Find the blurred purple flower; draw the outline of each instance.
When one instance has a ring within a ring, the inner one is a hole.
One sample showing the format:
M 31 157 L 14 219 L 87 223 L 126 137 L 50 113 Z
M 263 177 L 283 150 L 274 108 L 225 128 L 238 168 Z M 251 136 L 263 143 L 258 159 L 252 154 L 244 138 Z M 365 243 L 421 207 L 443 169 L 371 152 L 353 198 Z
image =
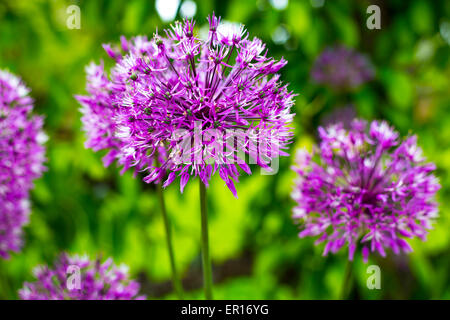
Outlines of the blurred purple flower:
M 194 21 L 175 22 L 171 29 L 165 31 L 166 37 L 157 34 L 149 41 L 144 35 L 127 40 L 121 37 L 121 49 L 108 45 L 103 45 L 108 55 L 116 61 L 109 80 L 103 69 L 103 65 L 91 65 L 87 68 L 89 96 L 76 96 L 82 105 L 83 123 L 88 139 L 86 146 L 95 150 L 110 149 L 105 161 L 107 165 L 116 158 L 125 170 L 133 166 L 136 171 L 147 171 L 146 182 L 160 182 L 169 173 L 163 185 L 168 186 L 178 174 L 181 178 L 181 192 L 191 176 L 198 176 L 206 186 L 212 175 L 217 171 L 235 196 L 236 194 L 234 183 L 238 180 L 239 173 L 236 164 L 247 173 L 251 174 L 249 166 L 243 158 L 247 157 L 262 167 L 267 168 L 271 160 L 280 155 L 287 155 L 283 151 L 291 141 L 292 133 L 288 127 L 294 117 L 290 110 L 293 103 L 293 96 L 279 80 L 278 72 L 287 62 L 283 59 L 277 61 L 267 56 L 265 46 L 259 38 L 248 39 L 248 34 L 242 25 L 220 24 L 220 18 L 212 15 L 209 19 L 209 32 L 206 39 L 198 39 L 194 32 Z M 261 153 L 260 146 L 264 144 L 267 148 Z
M 34 274 L 37 279 L 34 283 L 25 282 L 23 287 L 19 292 L 20 298 L 24 300 L 140 300 L 145 299 L 145 296 L 138 296 L 140 287 L 139 283 L 128 279 L 128 268 L 124 265 L 117 267 L 110 258 L 103 263 L 98 259 L 91 262 L 87 256 L 71 256 L 64 253 L 56 260 L 53 270 L 47 266 L 39 266 L 34 269 Z
M 353 121 L 357 115 L 355 107 L 353 104 L 345 104 L 347 105 L 339 106 L 335 107 L 334 109 L 327 113 L 323 116 L 320 122 L 323 127 L 327 127 L 331 125 L 341 123 L 345 129 L 350 129 Z
M 328 47 L 319 55 L 315 62 L 311 72 L 312 79 L 316 82 L 320 84 L 328 85 L 334 89 L 343 90 L 353 89 L 373 79 L 375 74 L 374 67 L 366 57 L 355 51 L 353 49 L 342 46 Z
M 42 130 L 43 120 L 40 116 L 32 116 L 33 101 L 28 95 L 29 89 L 22 83 L 21 79 L 6 71 L 0 70 L 0 258 L 9 258 L 9 251 L 18 252 L 22 247 L 22 228 L 28 221 L 30 212 L 29 203 L 29 192 L 33 185 L 33 180 L 40 177 L 45 168 L 42 164 L 45 160 L 45 150 L 43 143 L 48 139 Z
M 432 172 L 436 169 L 433 163 L 426 163 L 421 150 L 417 145 L 415 136 L 409 136 L 403 142 L 399 138 L 399 134 L 385 122 L 372 121 L 366 134 L 366 121 L 354 120 L 351 130 L 345 130 L 341 124 L 333 125 L 325 129 L 320 126 L 319 131 L 322 141 L 317 155 L 312 155 L 303 150 L 298 152 L 296 158 L 296 166 L 292 168 L 298 175 L 292 197 L 297 203 L 292 218 L 304 221 L 304 227 L 299 236 L 319 236 L 317 243 L 325 242 L 324 256 L 330 252 L 335 253 L 347 243 L 349 247 L 349 259 L 352 260 L 357 247 L 361 249 L 364 260 L 368 260 L 369 251 L 376 252 L 385 257 L 385 248 L 390 248 L 397 254 L 401 251 L 408 252 L 412 249 L 404 239 L 416 237 L 424 240 L 433 220 L 437 217 L 437 205 L 433 198 L 440 187 L 437 179 Z

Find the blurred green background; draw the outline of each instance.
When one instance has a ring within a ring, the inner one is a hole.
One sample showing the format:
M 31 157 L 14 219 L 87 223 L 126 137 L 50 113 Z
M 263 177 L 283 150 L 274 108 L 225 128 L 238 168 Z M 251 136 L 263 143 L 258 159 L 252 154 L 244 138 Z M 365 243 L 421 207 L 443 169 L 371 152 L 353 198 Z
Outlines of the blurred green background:
M 1 281 L 5 289 L 0 294 L 4 298 L 16 299 L 18 290 L 24 281 L 33 279 L 32 268 L 41 263 L 52 263 L 60 251 L 113 257 L 116 262 L 129 264 L 131 275 L 142 283 L 142 291 L 151 299 L 175 298 L 170 280 L 170 266 L 165 243 L 164 230 L 154 186 L 145 184 L 128 173 L 120 176 L 116 167 L 104 168 L 100 159 L 104 154 L 85 149 L 78 104 L 72 95 L 85 93 L 85 65 L 91 61 L 108 60 L 100 44 L 119 41 L 119 36 L 148 35 L 169 25 L 172 20 L 194 13 L 198 28 L 205 25 L 207 15 L 214 11 L 225 20 L 245 23 L 251 36 L 257 36 L 267 43 L 269 54 L 277 58 L 284 56 L 290 63 L 282 70 L 282 78 L 298 96 L 295 107 L 295 140 L 290 151 L 315 143 L 317 126 L 341 105 L 351 103 L 359 117 L 387 119 L 403 134 L 415 132 L 429 160 L 436 162 L 442 187 L 439 193 L 440 217 L 426 242 L 410 241 L 415 251 L 408 256 L 372 257 L 367 266 L 358 255 L 355 264 L 355 284 L 350 297 L 366 299 L 450 298 L 450 202 L 446 201 L 450 195 L 450 2 L 418 0 L 362 1 L 327 0 L 189 1 L 158 1 L 142 0 L 120 1 L 60 1 L 0 0 L 0 68 L 10 70 L 23 78 L 35 99 L 35 111 L 45 116 L 45 129 L 50 138 L 47 143 L 48 171 L 36 183 L 33 191 L 31 223 L 25 228 L 25 245 L 23 251 L 1 262 Z M 314 246 L 314 239 L 298 239 L 298 227 L 291 221 L 293 174 L 289 169 L 293 156 L 282 158 L 278 175 L 263 176 L 256 167 L 252 177 L 243 176 L 237 187 L 239 199 L 235 199 L 217 175 L 209 187 L 210 241 L 214 266 L 215 298 L 232 299 L 333 299 L 339 296 L 348 253 L 322 257 L 323 246 Z M 166 190 L 167 207 L 172 221 L 177 263 L 188 298 L 201 298 L 200 218 L 197 183 L 189 183 L 182 196 L 176 182 Z M 310 70 L 316 57 L 326 46 L 344 44 L 367 55 L 376 68 L 376 79 L 353 91 L 341 94 L 313 83 L 310 78 Z M 368 290 L 366 267 L 371 264 L 380 265 L 382 274 L 382 290 Z M 371 4 L 380 5 L 382 18 L 381 30 L 366 29 L 367 7 Z M 73 3 L 81 8 L 81 29 L 68 30 L 66 9 Z

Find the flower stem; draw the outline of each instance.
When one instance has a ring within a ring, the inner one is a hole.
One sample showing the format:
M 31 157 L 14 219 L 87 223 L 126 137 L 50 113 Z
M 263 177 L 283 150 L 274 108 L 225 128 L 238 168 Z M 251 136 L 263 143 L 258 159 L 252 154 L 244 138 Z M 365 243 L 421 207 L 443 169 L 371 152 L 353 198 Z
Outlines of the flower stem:
M 170 224 L 165 205 L 163 190 L 162 186 L 162 182 L 157 184 L 158 195 L 165 228 L 166 240 L 170 261 L 172 273 L 172 280 L 174 288 L 177 294 L 179 299 L 183 299 L 183 290 L 181 282 L 177 274 L 175 261 L 175 257 L 172 242 L 172 238 Z
M 200 198 L 201 206 L 201 223 L 202 237 L 201 241 L 202 249 L 202 262 L 203 266 L 204 288 L 205 296 L 207 300 L 213 300 L 212 289 L 212 269 L 210 256 L 209 251 L 208 226 L 206 188 L 202 181 L 199 179 Z
M 344 300 L 348 299 L 348 295 L 350 294 L 352 287 L 352 277 L 353 265 L 353 261 L 348 260 L 346 264 L 344 276 L 344 280 L 341 288 L 340 299 Z
M 7 300 L 11 293 L 11 289 L 5 265 L 5 260 L 0 257 L 0 299 L 2 299 Z

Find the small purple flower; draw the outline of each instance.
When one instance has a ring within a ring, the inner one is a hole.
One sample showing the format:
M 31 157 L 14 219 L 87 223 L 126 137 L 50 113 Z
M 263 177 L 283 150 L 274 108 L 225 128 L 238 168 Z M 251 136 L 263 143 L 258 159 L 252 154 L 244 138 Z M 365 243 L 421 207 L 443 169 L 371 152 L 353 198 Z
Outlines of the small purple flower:
M 367 58 L 354 50 L 343 46 L 328 47 L 322 52 L 316 60 L 312 69 L 311 74 L 313 80 L 318 83 L 328 85 L 334 89 L 343 90 L 353 89 L 373 79 L 375 74 L 373 66 Z
M 39 266 L 34 269 L 34 274 L 37 279 L 34 283 L 25 282 L 23 287 L 19 292 L 20 298 L 24 300 L 140 300 L 145 299 L 145 296 L 138 296 L 140 287 L 139 282 L 129 280 L 128 275 L 128 268 L 124 265 L 117 267 L 110 258 L 103 263 L 98 259 L 91 262 L 87 256 L 70 256 L 63 252 L 56 261 L 53 270 L 47 266 Z
M 45 160 L 45 150 L 43 143 L 48 139 L 42 130 L 43 122 L 41 117 L 32 115 L 33 101 L 28 95 L 29 89 L 22 83 L 21 79 L 6 71 L 0 70 L 0 258 L 9 258 L 9 252 L 18 252 L 22 246 L 22 228 L 28 221 L 30 212 L 29 203 L 29 192 L 33 185 L 33 180 L 40 177 L 45 168 L 43 164 Z
M 288 127 L 294 117 L 290 110 L 293 104 L 293 95 L 279 80 L 278 72 L 287 62 L 283 59 L 277 61 L 267 56 L 265 46 L 259 38 L 248 39 L 248 34 L 242 25 L 221 24 L 220 18 L 213 15 L 208 18 L 209 32 L 206 39 L 199 39 L 194 32 L 195 21 L 175 22 L 171 29 L 165 31 L 166 36 L 156 33 L 150 41 L 144 35 L 127 40 L 121 37 L 121 49 L 110 45 L 103 45 L 109 56 L 116 62 L 109 79 L 103 69 L 103 64 L 88 66 L 88 96 L 76 96 L 82 107 L 84 129 L 88 136 L 86 146 L 95 150 L 108 149 L 105 164 L 116 159 L 125 170 L 134 166 L 135 172 L 144 171 L 148 174 L 144 179 L 147 183 L 161 181 L 168 174 L 163 186 L 168 185 L 179 175 L 181 192 L 191 176 L 198 176 L 206 186 L 212 175 L 217 171 L 235 196 L 236 194 L 234 183 L 238 180 L 239 173 L 237 167 L 251 175 L 246 157 L 263 168 L 268 168 L 272 158 L 287 154 L 283 151 L 291 141 L 292 133 Z
M 297 202 L 293 217 L 304 222 L 304 227 L 298 236 L 319 236 L 317 243 L 325 242 L 324 255 L 331 251 L 335 253 L 347 243 L 349 247 L 349 259 L 352 260 L 357 247 L 361 249 L 364 261 L 368 260 L 369 252 L 376 252 L 385 257 L 385 248 L 390 248 L 397 254 L 401 251 L 408 252 L 412 250 L 404 238 L 417 237 L 425 241 L 426 233 L 437 216 L 437 205 L 434 199 L 440 185 L 433 173 L 436 165 L 426 162 L 418 145 L 416 136 L 410 136 L 401 142 L 398 133 L 385 122 L 373 121 L 368 129 L 365 121 L 355 120 L 350 130 L 346 130 L 339 124 L 319 129 L 321 143 L 317 154 L 311 154 L 302 150 L 297 153 L 296 166 L 292 168 L 298 175 L 292 197 Z
M 347 105 L 338 106 L 334 108 L 334 109 L 327 113 L 321 118 L 320 122 L 323 127 L 327 127 L 333 124 L 341 123 L 345 129 L 350 129 L 353 121 L 357 115 L 355 106 L 352 104 L 345 104 Z

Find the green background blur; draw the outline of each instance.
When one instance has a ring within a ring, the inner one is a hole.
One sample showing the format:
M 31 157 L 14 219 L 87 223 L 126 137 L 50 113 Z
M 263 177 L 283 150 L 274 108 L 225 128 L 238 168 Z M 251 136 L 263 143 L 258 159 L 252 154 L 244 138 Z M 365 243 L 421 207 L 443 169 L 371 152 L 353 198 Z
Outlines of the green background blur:
M 251 36 L 257 36 L 267 43 L 269 54 L 277 58 L 283 56 L 290 62 L 282 71 L 282 78 L 298 96 L 295 107 L 295 138 L 290 153 L 303 146 L 310 147 L 316 138 L 316 128 L 340 106 L 352 104 L 358 116 L 370 119 L 387 119 L 404 135 L 411 131 L 416 133 L 428 159 L 436 163 L 442 187 L 439 193 L 440 217 L 426 242 L 411 240 L 414 252 L 408 256 L 389 255 L 384 259 L 373 256 L 366 266 L 358 255 L 355 264 L 355 285 L 349 297 L 367 299 L 450 298 L 450 204 L 448 200 L 450 193 L 450 1 L 401 0 L 381 1 L 306 0 L 302 1 L 235 0 L 229 1 L 197 1 L 195 18 L 199 27 L 205 25 L 207 15 L 214 11 L 225 20 L 245 23 Z M 142 292 L 152 299 L 175 298 L 170 281 L 170 267 L 165 243 L 164 230 L 154 186 L 145 184 L 128 173 L 120 176 L 116 167 L 104 168 L 100 159 L 104 154 L 85 149 L 78 104 L 72 95 L 85 93 L 85 65 L 91 61 L 108 60 L 100 44 L 119 41 L 120 35 L 131 36 L 141 34 L 152 35 L 156 28 L 160 30 L 170 23 L 163 21 L 151 0 L 114 1 L 54 1 L 0 0 L 0 67 L 18 74 L 32 90 L 36 112 L 45 116 L 45 129 L 50 138 L 47 143 L 48 171 L 34 184 L 31 221 L 25 229 L 25 245 L 23 251 L 1 262 L 1 297 L 15 300 L 22 283 L 33 279 L 32 270 L 37 264 L 51 263 L 61 251 L 107 257 L 112 256 L 116 262 L 129 264 L 131 275 L 142 283 Z M 334 299 L 339 297 L 347 258 L 347 250 L 322 258 L 323 246 L 314 246 L 314 239 L 298 239 L 298 227 L 291 221 L 293 174 L 289 169 L 293 156 L 281 159 L 279 174 L 264 176 L 256 166 L 252 177 L 243 176 L 237 187 L 239 199 L 235 199 L 216 174 L 209 187 L 210 243 L 214 266 L 215 298 L 230 299 Z M 191 180 L 182 196 L 176 180 L 164 193 L 172 223 L 177 263 L 188 298 L 201 298 L 200 219 L 197 182 Z M 317 56 L 326 46 L 342 43 L 367 55 L 376 67 L 376 79 L 351 92 L 341 94 L 315 84 L 310 80 L 310 69 Z M 382 290 L 368 290 L 366 267 L 371 264 L 380 265 L 382 274 Z M 371 3 L 381 6 L 382 30 L 366 29 L 367 8 Z M 73 3 L 81 7 L 81 30 L 71 30 L 66 27 L 67 7 Z

